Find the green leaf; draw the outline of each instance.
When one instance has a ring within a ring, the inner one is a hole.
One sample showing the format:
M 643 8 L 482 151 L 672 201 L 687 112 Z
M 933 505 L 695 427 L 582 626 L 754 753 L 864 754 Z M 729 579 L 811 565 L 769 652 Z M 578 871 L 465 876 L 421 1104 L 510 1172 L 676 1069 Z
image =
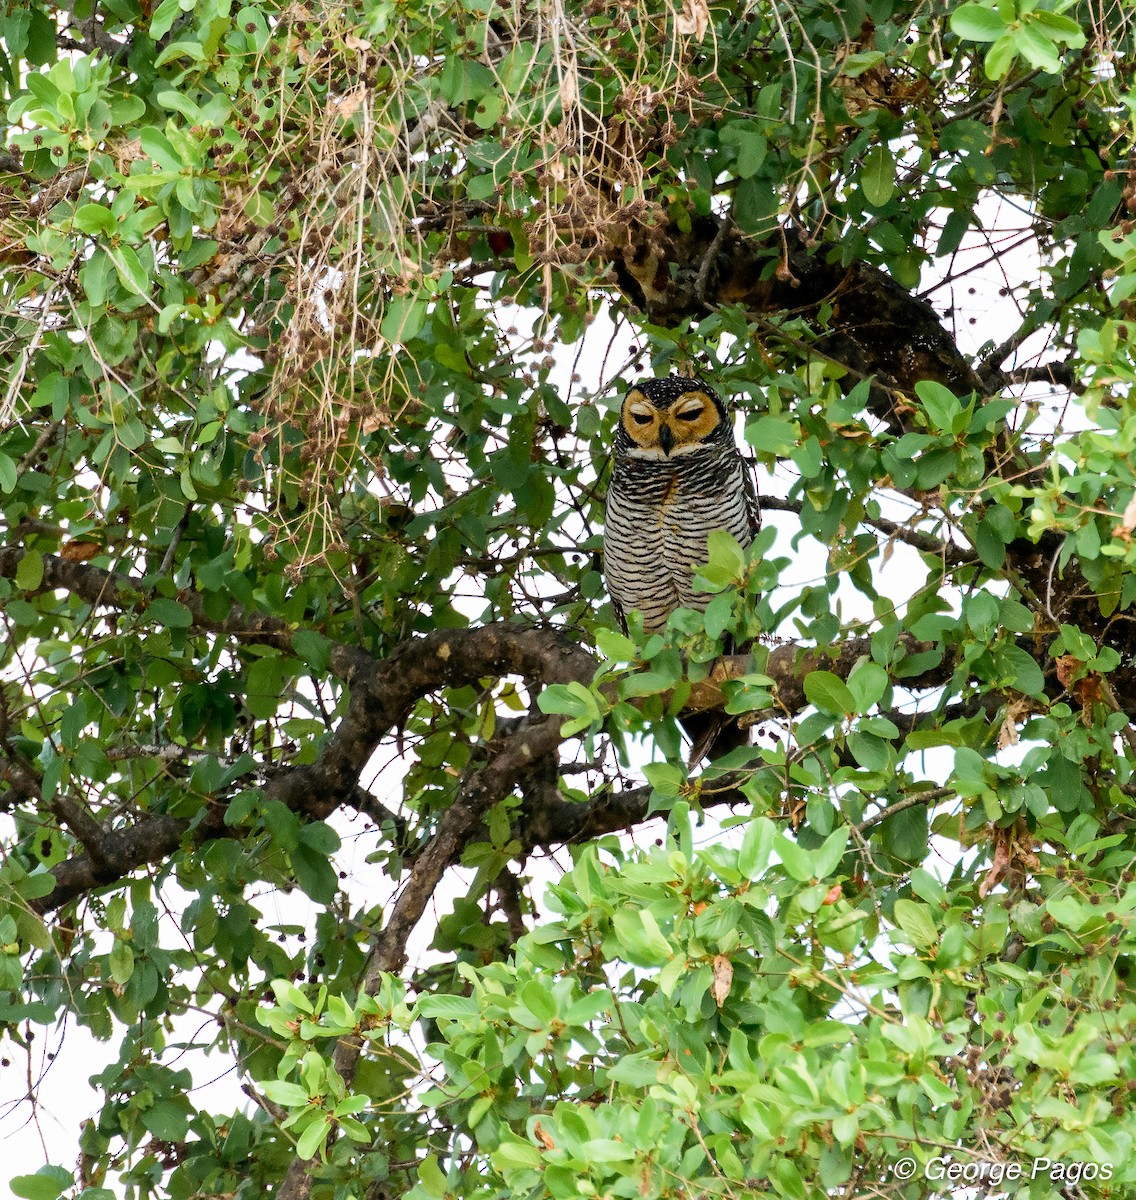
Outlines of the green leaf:
M 745 566 L 745 552 L 738 542 L 729 532 L 720 529 L 711 531 L 707 539 L 707 562 L 710 568 L 731 581 L 741 581 Z
M 800 1171 L 792 1161 L 784 1157 L 779 1157 L 775 1162 L 772 1172 L 778 1194 L 790 1200 L 806 1200 L 807 1194 L 804 1181 Z
M 497 1170 L 520 1169 L 535 1169 L 540 1167 L 542 1160 L 540 1151 L 536 1146 L 513 1138 L 507 1138 L 490 1153 L 490 1159 Z
M 144 153 L 156 162 L 161 170 L 175 174 L 180 173 L 187 165 L 166 136 L 154 127 L 146 126 L 139 133 L 140 146 Z
M 284 681 L 288 674 L 284 660 L 275 655 L 268 655 L 255 660 L 247 671 L 246 700 L 250 714 L 258 718 L 269 718 L 275 715 L 283 702 Z
M 323 821 L 311 821 L 301 826 L 299 833 L 299 842 L 312 850 L 329 858 L 341 848 L 341 840 L 339 834 L 329 825 Z
M 737 156 L 735 170 L 738 178 L 747 179 L 755 175 L 764 163 L 768 150 L 768 143 L 758 124 L 748 120 L 728 123 L 722 129 L 719 135 L 721 143 L 735 147 Z
M 864 659 L 854 667 L 847 680 L 847 687 L 853 698 L 856 712 L 866 712 L 881 701 L 889 684 L 887 672 L 877 664 Z
M 23 81 L 29 92 L 52 110 L 56 110 L 62 93 L 56 85 L 48 76 L 37 73 L 29 73 Z
M 171 1100 L 159 1099 L 143 1113 L 142 1121 L 145 1128 L 155 1137 L 163 1141 L 174 1143 L 182 1141 L 188 1132 L 190 1121 L 189 1114 L 184 1104 Z
M 289 1107 L 299 1107 L 308 1105 L 310 1097 L 306 1088 L 294 1082 L 282 1080 L 268 1080 L 260 1083 L 259 1088 L 269 1100 L 274 1103 Z
M 38 868 L 16 884 L 16 890 L 22 899 L 32 901 L 49 895 L 54 889 L 56 885 L 56 878 L 50 871 L 42 868 Z
M 812 853 L 778 831 L 774 839 L 774 847 L 789 876 L 799 882 L 812 882 L 814 878 Z
M 327 670 L 333 644 L 328 638 L 312 630 L 299 629 L 293 634 L 292 647 L 296 654 L 315 672 L 321 674 Z
M 338 874 L 323 851 L 314 849 L 310 846 L 302 844 L 291 850 L 290 857 L 293 873 L 302 890 L 312 899 L 321 904 L 331 904 L 338 891 Z
M 391 343 L 404 344 L 413 340 L 421 331 L 425 322 L 427 311 L 427 302 L 413 294 L 394 295 L 389 301 L 380 325 L 380 332 L 385 339 Z
M 88 234 L 111 234 L 115 231 L 117 223 L 109 208 L 100 204 L 88 203 L 76 209 L 73 220 L 75 227 Z
M 995 42 L 987 53 L 985 61 L 985 73 L 989 79 L 996 80 L 1003 78 L 1009 71 L 1017 54 L 1016 40 L 1012 34 L 1007 33 Z
M 538 708 L 549 714 L 562 714 L 569 717 L 561 727 L 561 736 L 570 737 L 602 721 L 607 707 L 601 708 L 600 701 L 596 694 L 575 680 L 566 685 L 550 685 L 537 698 Z
M 983 564 L 992 570 L 1000 570 L 1005 560 L 1007 542 L 1002 536 L 996 524 L 990 520 L 987 515 L 979 523 L 975 536 L 975 548 Z
M 646 909 L 633 910 L 622 908 L 616 911 L 613 918 L 613 928 L 624 956 L 631 962 L 638 965 L 655 966 L 670 961 L 674 956 L 673 948 L 663 935 L 653 915 Z
M 884 819 L 880 828 L 880 841 L 886 852 L 899 862 L 914 865 L 921 863 L 926 856 L 929 840 L 928 809 L 922 805 L 915 805 Z
M 857 713 L 857 701 L 847 684 L 832 672 L 820 670 L 809 673 L 805 678 L 803 688 L 808 701 L 821 711 L 841 716 Z
M 866 154 L 859 176 L 861 188 L 868 203 L 874 207 L 881 207 L 891 199 L 895 189 L 895 161 L 887 146 L 876 144 Z
M 812 851 L 811 878 L 819 880 L 827 879 L 836 869 L 844 854 L 849 836 L 848 826 L 840 826 L 828 835 L 820 847 Z
M 439 89 L 442 96 L 449 104 L 457 106 L 476 100 L 493 90 L 496 81 L 492 72 L 480 62 L 463 59 L 455 54 L 448 57 L 439 77 Z
M 264 52 L 270 38 L 270 33 L 264 12 L 260 7 L 247 6 L 242 8 L 236 15 L 235 20 L 236 27 L 243 31 L 248 41 L 250 48 L 258 52 Z
M 632 640 L 623 635 L 604 628 L 597 628 L 595 634 L 597 648 L 605 658 L 618 662 L 635 662 L 637 655 L 637 647 Z
M 180 0 L 163 0 L 154 10 L 151 18 L 149 31 L 151 39 L 155 42 L 160 41 L 168 33 L 174 22 L 181 14 L 183 10 Z
M 762 815 L 749 821 L 738 855 L 738 869 L 747 880 L 754 881 L 765 871 L 773 845 L 776 827 L 770 819 Z
M 957 36 L 967 40 L 981 42 L 994 41 L 1006 33 L 1007 25 L 999 13 L 992 8 L 980 4 L 968 3 L 954 9 L 951 13 L 949 21 L 952 32 Z
M 280 979 L 274 979 L 270 984 L 279 1004 L 285 1009 L 293 1012 L 297 1011 L 309 1014 L 314 1012 L 312 1005 L 304 993 L 288 980 Z
M 683 768 L 675 764 L 660 762 L 644 764 L 643 774 L 653 788 L 654 792 L 663 797 L 678 797 L 687 783 L 687 773 Z
M 605 987 L 598 987 L 572 1002 L 562 1017 L 570 1025 L 586 1025 L 602 1013 L 606 1013 L 612 1008 L 613 998 L 611 990 Z
M 418 1165 L 418 1174 L 421 1185 L 426 1194 L 440 1200 L 447 1196 L 448 1185 L 446 1177 L 439 1167 L 436 1155 L 432 1153 L 426 1155 Z
M 905 899 L 899 899 L 895 902 L 894 913 L 896 922 L 912 945 L 919 949 L 930 949 L 938 943 L 939 935 L 930 910 L 926 905 Z
M 17 587 L 24 591 L 34 591 L 38 589 L 43 581 L 45 566 L 43 556 L 37 551 L 26 551 L 17 566 L 15 578 Z
M 308 1125 L 297 1141 L 296 1152 L 301 1159 L 309 1159 L 325 1147 L 326 1140 L 331 1127 L 331 1119 L 326 1116 L 321 1116 Z
M 1061 71 L 1061 58 L 1057 46 L 1046 34 L 1043 29 L 1033 24 L 1025 23 L 1015 34 L 1015 45 L 1019 53 L 1033 67 L 1056 74 Z
M 1032 24 L 1042 27 L 1046 35 L 1056 42 L 1065 44 L 1075 49 L 1083 47 L 1087 41 L 1086 33 L 1076 21 L 1066 15 L 1039 8 L 1028 13 L 1025 18 Z
M 109 955 L 109 967 L 112 980 L 119 985 L 125 985 L 130 979 L 134 972 L 134 957 L 132 949 L 126 942 L 116 939 Z
M 148 607 L 147 612 L 150 618 L 156 623 L 169 628 L 186 629 L 193 624 L 193 616 L 191 610 L 186 606 L 170 599 L 160 597 L 153 600 Z
M 109 253 L 119 279 L 127 290 L 139 296 L 149 296 L 153 286 L 149 276 L 143 267 L 136 252 L 130 246 L 120 245 Z
M 535 1018 L 547 1027 L 558 1015 L 557 1006 L 550 990 L 534 979 L 530 979 L 521 987 L 518 997 L 520 1001 Z
M 74 1180 L 72 1173 L 59 1166 L 49 1165 L 41 1168 L 33 1175 L 22 1175 L 11 1179 L 10 1186 L 13 1194 L 23 1200 L 57 1200 L 67 1188 L 73 1186 Z
M 941 432 L 951 432 L 954 419 L 962 411 L 961 403 L 954 393 L 940 383 L 930 380 L 916 382 L 915 390 L 934 429 Z
M 1045 683 L 1042 668 L 1028 652 L 1013 644 L 1003 643 L 993 649 L 993 656 L 1003 676 L 1012 687 L 1025 694 L 1039 697 L 1044 695 Z
M 798 424 L 783 418 L 766 415 L 747 424 L 745 431 L 746 439 L 749 445 L 759 452 L 780 456 L 790 453 L 796 446 L 800 438 L 800 430 Z
M 880 50 L 854 52 L 850 54 L 842 61 L 842 74 L 850 78 L 856 78 L 868 71 L 880 66 L 886 62 L 887 56 Z
M 479 1012 L 479 1007 L 475 998 L 443 994 L 421 996 L 415 1008 L 420 1015 L 435 1018 L 442 1017 L 451 1018 L 461 1021 L 474 1020 Z
M 546 687 L 537 698 L 538 707 L 546 714 L 580 715 L 591 708 L 588 697 L 581 697 L 578 690 L 580 685 L 576 684 L 576 688 L 563 684 L 553 684 Z

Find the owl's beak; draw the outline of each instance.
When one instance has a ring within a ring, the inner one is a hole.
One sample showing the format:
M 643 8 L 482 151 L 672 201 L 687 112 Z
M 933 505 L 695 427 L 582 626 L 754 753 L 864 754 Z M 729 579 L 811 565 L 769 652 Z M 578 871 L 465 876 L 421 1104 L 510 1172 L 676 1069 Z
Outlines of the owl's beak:
M 672 428 L 667 424 L 662 424 L 659 430 L 659 443 L 665 455 L 669 456 L 674 445 L 674 436 Z

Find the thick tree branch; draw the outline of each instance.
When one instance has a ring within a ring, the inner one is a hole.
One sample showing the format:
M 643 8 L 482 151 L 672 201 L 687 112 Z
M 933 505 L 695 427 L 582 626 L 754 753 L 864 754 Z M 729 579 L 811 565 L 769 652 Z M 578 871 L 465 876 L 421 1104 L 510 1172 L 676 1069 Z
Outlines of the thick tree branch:
M 96 874 L 103 873 L 110 869 L 103 851 L 103 839 L 106 832 L 87 809 L 71 796 L 61 792 L 50 803 L 49 808 L 71 832 L 87 852 L 93 870 Z
M 906 291 L 883 271 L 866 263 L 841 264 L 837 246 L 810 245 L 792 229 L 765 246 L 715 219 L 695 217 L 686 231 L 669 219 L 621 222 L 607 248 L 621 286 L 657 325 L 674 326 L 724 305 L 740 305 L 753 314 L 788 312 L 816 318 L 824 305 L 829 316 L 817 348 L 862 375 L 909 393 L 920 380 L 934 379 L 962 395 L 983 388 L 981 380 L 928 303 Z
M 619 792 L 605 791 L 586 804 L 561 803 L 556 806 L 531 815 L 524 826 L 522 843 L 526 855 L 538 849 L 550 850 L 562 845 L 590 842 L 606 834 L 622 832 L 647 820 L 653 790 L 648 784 Z M 703 809 L 737 806 L 751 804 L 753 799 L 743 790 L 750 773 L 741 770 L 692 780 L 690 789 Z M 864 834 L 894 815 L 921 804 L 931 804 L 952 794 L 952 789 L 944 787 L 923 791 L 894 801 L 854 826 L 857 833 Z
M 1076 369 L 1071 363 L 1051 362 L 1012 370 L 1003 374 L 1005 386 L 1022 386 L 1032 383 L 1040 382 L 1079 393 L 1083 391 Z
M 188 821 L 167 815 L 150 816 L 135 825 L 102 833 L 95 857 L 88 853 L 63 861 L 50 869 L 56 880 L 54 891 L 31 904 L 41 914 L 57 909 L 79 897 L 124 877 L 142 866 L 162 861 L 179 848 L 189 826 Z
M 589 684 L 597 667 L 593 656 L 560 630 L 498 624 L 475 628 L 439 631 L 402 643 L 381 663 L 356 648 L 341 646 L 334 649 L 332 667 L 352 688 L 347 712 L 315 762 L 277 771 L 264 785 L 265 798 L 278 800 L 309 819 L 326 819 L 337 807 L 357 800 L 359 776 L 380 740 L 400 725 L 418 699 L 442 688 L 464 686 L 489 677 L 520 676 L 534 687 L 574 680 Z M 526 722 L 492 753 L 488 764 L 464 782 L 458 797 L 429 846 L 417 857 L 404 902 L 392 914 L 375 962 L 391 964 L 418 916 L 416 904 L 433 890 L 436 873 L 450 864 L 487 809 L 559 743 L 559 721 Z M 165 816 L 145 818 L 134 826 L 104 831 L 86 852 L 53 867 L 55 890 L 35 903 L 41 913 L 54 910 L 88 892 L 169 856 L 190 836 L 196 845 L 215 837 L 239 836 L 239 831 L 225 825 L 219 804 L 214 815 L 191 829 L 188 821 Z M 771 651 L 765 670 L 776 682 L 777 715 L 798 711 L 806 702 L 802 682 L 810 671 L 823 668 L 845 676 L 870 649 L 869 639 L 853 639 L 826 652 L 785 643 Z M 748 655 L 724 660 L 719 680 L 700 685 L 695 707 L 707 708 L 722 703 L 720 681 L 751 669 Z M 942 663 L 905 682 L 907 687 L 939 686 L 950 672 Z M 635 808 L 624 810 L 614 797 L 595 806 L 605 819 L 633 823 Z M 903 646 L 908 654 L 929 648 L 912 641 Z M 576 834 L 552 839 L 571 840 Z
M 269 778 L 263 789 L 266 798 L 278 800 L 309 819 L 325 819 L 339 806 L 359 799 L 358 778 L 380 740 L 401 723 L 419 698 L 445 687 L 461 687 L 488 677 L 521 676 L 535 686 L 575 679 L 589 683 L 597 666 L 592 656 L 562 632 L 548 628 L 493 625 L 471 629 L 443 630 L 403 643 L 381 664 L 357 648 L 338 646 L 332 652 L 332 668 L 352 686 L 347 712 L 316 762 L 280 770 Z M 41 913 L 54 910 L 91 890 L 171 855 L 189 835 L 198 844 L 215 837 L 237 836 L 240 832 L 225 826 L 220 807 L 215 816 L 191 829 L 189 821 L 168 817 L 147 817 L 133 826 L 104 832 L 92 848 L 51 868 L 57 882 L 53 891 L 35 903 Z M 513 759 L 503 752 L 469 786 L 471 797 L 491 794 L 510 773 L 531 766 L 536 758 Z M 552 727 L 541 721 L 509 743 L 515 756 L 541 751 Z M 96 567 L 94 576 L 80 571 L 76 582 L 93 590 L 99 585 L 112 592 L 116 583 Z M 442 852 L 426 850 L 414 866 L 428 875 Z M 456 816 L 444 828 L 452 831 Z M 531 730 L 545 730 L 538 739 Z

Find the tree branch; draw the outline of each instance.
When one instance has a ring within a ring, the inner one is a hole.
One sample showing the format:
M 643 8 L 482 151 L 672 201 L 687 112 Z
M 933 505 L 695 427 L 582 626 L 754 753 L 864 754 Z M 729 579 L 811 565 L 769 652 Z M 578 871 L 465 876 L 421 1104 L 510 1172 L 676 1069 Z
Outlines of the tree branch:
M 861 836 L 891 817 L 905 810 L 921 805 L 928 805 L 953 794 L 953 789 L 946 787 L 939 787 L 911 795 L 888 805 L 853 827 Z
M 1067 389 L 1075 393 L 1084 392 L 1075 368 L 1072 364 L 1063 362 L 1054 362 L 1016 369 L 1003 373 L 1004 386 L 1021 386 L 1037 382 L 1049 384 L 1055 387 Z
M 383 974 L 399 972 L 405 964 L 408 938 L 425 911 L 445 871 L 454 863 L 490 807 L 510 792 L 522 774 L 543 757 L 554 753 L 560 741 L 561 717 L 547 717 L 528 723 L 512 734 L 484 767 L 471 773 L 465 780 L 425 851 L 416 857 L 409 880 L 395 902 L 386 925 L 377 938 L 363 972 L 360 988 L 369 995 L 380 989 Z M 308 1162 L 297 1157 L 292 1161 L 276 1200 L 304 1200 L 311 1195 L 314 1161 Z M 350 1089 L 364 1045 L 364 1039 L 358 1035 L 340 1038 L 334 1057 L 335 1069 Z
M 145 612 L 153 598 L 142 581 L 86 563 L 72 561 L 56 555 L 43 554 L 43 578 L 37 592 L 60 590 L 69 592 L 94 607 L 141 613 Z M 292 630 L 288 623 L 268 614 L 247 611 L 234 603 L 225 618 L 218 620 L 206 613 L 204 593 L 186 589 L 178 593 L 176 600 L 190 610 L 194 629 L 233 637 L 240 641 L 260 643 L 285 651 L 290 650 Z M 0 577 L 15 580 L 18 568 L 29 552 L 25 548 L 0 547 Z
M 687 231 L 658 213 L 613 222 L 611 241 L 605 247 L 623 291 L 644 310 L 653 323 L 671 327 L 725 305 L 740 305 L 754 315 L 786 311 L 817 318 L 823 305 L 828 313 L 819 349 L 861 375 L 910 393 L 920 380 L 934 379 L 961 395 L 983 390 L 983 383 L 927 302 L 909 293 L 883 271 L 866 263 L 841 264 L 836 246 L 811 245 L 794 230 L 788 228 L 763 245 L 717 219 L 694 216 Z M 782 270 L 773 270 L 773 259 L 782 256 Z
M 926 532 L 883 516 L 871 517 L 863 516 L 860 523 L 886 536 L 909 545 L 923 553 L 939 559 L 951 566 L 966 566 L 973 564 L 974 558 L 967 550 L 950 541 L 946 541 Z M 762 495 L 760 501 L 762 510 L 801 513 L 802 502 L 779 497 Z
M 265 782 L 263 793 L 311 820 L 324 819 L 342 804 L 360 803 L 359 777 L 379 741 L 402 722 L 419 698 L 445 687 L 461 687 L 487 677 L 522 676 L 533 686 L 572 680 L 591 682 L 597 665 L 594 657 L 559 630 L 500 624 L 468 629 L 444 630 L 403 642 L 381 664 L 356 647 L 338 646 L 332 652 L 332 669 L 352 687 L 347 712 L 315 762 L 277 771 Z M 189 820 L 150 816 L 129 827 L 103 832 L 86 852 L 53 867 L 55 890 L 35 902 L 36 910 L 43 914 L 175 852 L 190 833 Z M 544 753 L 554 724 L 558 744 L 559 722 L 541 722 L 524 730 L 508 743 L 518 755 Z M 531 766 L 535 757 L 515 762 L 502 751 L 478 777 L 491 793 L 512 772 Z M 192 831 L 193 845 L 218 837 L 239 836 L 240 832 L 225 825 L 219 807 L 215 817 L 199 823 Z M 94 568 L 95 575 L 80 572 L 76 581 L 90 589 L 116 587 L 108 572 Z M 413 869 L 429 872 L 436 860 L 426 848 Z M 467 788 L 471 797 L 482 795 L 475 780 Z

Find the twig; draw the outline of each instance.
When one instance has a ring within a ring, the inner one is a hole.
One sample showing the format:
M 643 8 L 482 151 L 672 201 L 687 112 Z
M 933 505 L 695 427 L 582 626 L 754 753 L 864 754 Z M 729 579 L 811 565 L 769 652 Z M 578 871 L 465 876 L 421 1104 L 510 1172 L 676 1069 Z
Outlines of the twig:
M 910 796 L 886 807 L 853 827 L 858 834 L 863 834 L 894 815 L 919 805 L 929 805 L 953 794 L 953 789 L 946 787 L 940 787 Z
M 711 270 L 718 253 L 726 236 L 732 225 L 732 219 L 728 215 L 721 218 L 716 231 L 709 245 L 702 258 L 695 283 L 695 298 L 700 305 L 704 305 L 706 301 L 706 292 Z
M 1085 390 L 1073 365 L 1067 362 L 1054 362 L 1032 366 L 1001 373 L 1005 385 L 1018 386 L 1036 382 L 1041 382 L 1068 389 L 1076 394 L 1081 394 Z

